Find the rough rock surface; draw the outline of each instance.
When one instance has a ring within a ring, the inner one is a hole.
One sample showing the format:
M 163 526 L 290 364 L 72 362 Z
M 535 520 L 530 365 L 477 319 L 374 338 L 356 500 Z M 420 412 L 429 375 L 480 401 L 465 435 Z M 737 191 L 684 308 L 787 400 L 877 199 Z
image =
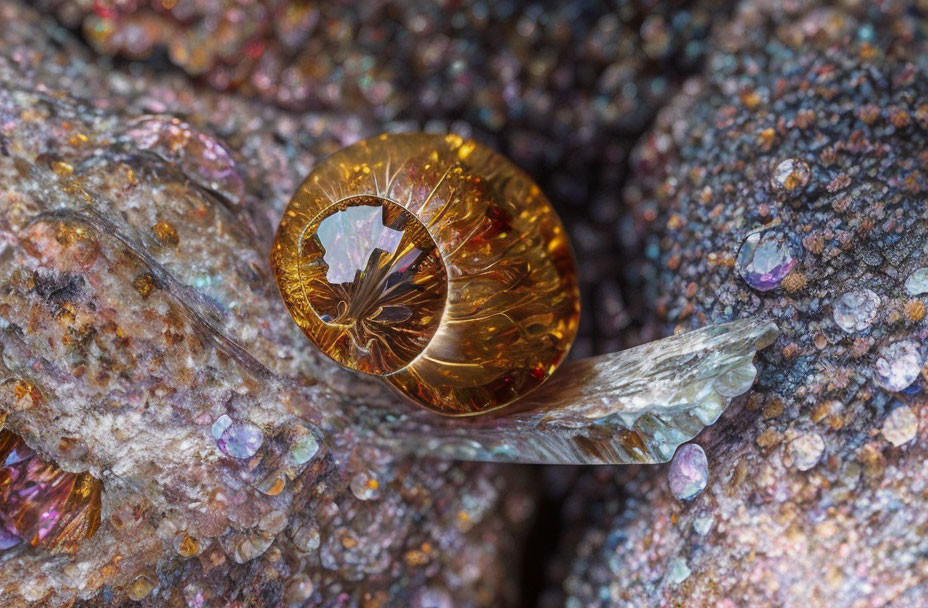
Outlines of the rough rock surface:
M 658 277 L 658 310 L 669 328 L 697 326 L 747 314 L 765 314 L 776 320 L 783 332 L 778 344 L 759 355 L 761 373 L 753 395 L 699 439 L 709 455 L 710 479 L 707 490 L 687 504 L 674 500 L 665 481 L 650 471 L 583 474 L 566 508 L 577 535 L 564 543 L 562 561 L 552 572 L 563 574 L 563 591 L 549 594 L 550 605 L 587 606 L 922 606 L 928 585 L 926 477 L 925 379 L 904 375 L 904 361 L 887 356 L 900 381 L 892 393 L 879 385 L 877 370 L 889 344 L 911 339 L 922 350 L 926 336 L 924 299 L 904 287 L 909 276 L 928 263 L 928 181 L 928 89 L 924 14 L 910 3 L 852 2 L 828 9 L 809 2 L 742 2 L 733 21 L 716 33 L 704 77 L 691 81 L 664 111 L 634 154 L 634 174 L 625 191 Z M 752 230 L 776 226 L 786 236 L 799 262 L 774 290 L 757 292 L 738 276 L 738 248 Z M 834 308 L 841 294 L 865 289 L 874 291 L 881 301 L 876 316 L 864 309 L 849 332 L 839 325 L 843 312 Z M 785 181 L 774 171 L 784 159 L 796 159 L 810 168 Z

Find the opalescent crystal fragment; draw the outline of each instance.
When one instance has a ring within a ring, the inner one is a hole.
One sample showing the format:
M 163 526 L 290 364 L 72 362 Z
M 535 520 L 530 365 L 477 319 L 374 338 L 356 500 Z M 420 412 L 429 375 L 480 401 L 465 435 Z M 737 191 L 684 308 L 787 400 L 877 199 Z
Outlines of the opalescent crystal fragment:
M 874 365 L 874 381 L 888 391 L 896 392 L 904 390 L 914 383 L 918 377 L 923 364 L 924 358 L 919 344 L 913 340 L 902 340 L 883 347 Z
M 852 333 L 865 330 L 872 324 L 875 319 L 881 303 L 879 296 L 869 288 L 843 293 L 835 303 L 833 309 L 833 317 L 837 325 L 845 332 Z
M 677 500 L 689 500 L 701 493 L 705 488 L 708 482 L 708 461 L 705 453 L 701 446 L 694 444 L 685 444 L 678 449 L 672 461 L 668 474 L 668 481 L 671 492 Z
M 233 422 L 223 431 L 217 442 L 219 449 L 228 456 L 240 459 L 248 459 L 255 455 L 263 443 L 263 434 L 259 428 L 249 423 L 241 423 Z
M 656 463 L 669 461 L 677 449 L 718 418 L 734 396 L 748 390 L 756 371 L 753 361 L 756 352 L 772 343 L 778 334 L 775 324 L 762 319 L 746 319 L 680 334 L 617 353 L 567 363 L 550 381 L 520 402 L 514 412 L 463 420 L 443 418 L 410 408 L 396 411 L 370 407 L 353 413 L 370 430 L 369 440 L 391 450 L 456 459 L 543 463 Z

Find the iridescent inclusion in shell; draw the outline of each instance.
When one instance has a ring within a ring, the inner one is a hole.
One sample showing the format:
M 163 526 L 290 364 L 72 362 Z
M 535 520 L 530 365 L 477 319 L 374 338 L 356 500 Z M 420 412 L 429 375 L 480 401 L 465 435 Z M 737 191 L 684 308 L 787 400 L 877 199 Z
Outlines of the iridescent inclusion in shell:
M 377 136 L 340 151 L 319 164 L 300 187 L 284 213 L 272 251 L 272 263 L 284 301 L 298 326 L 324 353 L 349 369 L 382 376 L 403 394 L 430 409 L 449 415 L 470 415 L 502 407 L 535 389 L 554 371 L 568 351 L 576 333 L 579 316 L 579 298 L 573 259 L 564 229 L 549 202 L 530 178 L 506 159 L 483 146 L 452 135 L 398 134 Z

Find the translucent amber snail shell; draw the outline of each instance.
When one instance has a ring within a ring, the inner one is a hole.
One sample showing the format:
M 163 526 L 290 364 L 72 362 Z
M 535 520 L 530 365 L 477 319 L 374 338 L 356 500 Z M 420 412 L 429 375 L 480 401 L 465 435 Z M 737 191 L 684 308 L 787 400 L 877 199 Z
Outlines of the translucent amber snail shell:
M 297 191 L 285 211 L 273 245 L 271 261 L 283 299 L 296 324 L 321 351 L 346 368 L 380 377 L 411 400 L 435 412 L 456 417 L 481 414 L 510 405 L 547 381 L 565 357 L 577 333 L 580 304 L 574 261 L 565 229 L 546 197 L 529 177 L 508 160 L 484 146 L 455 136 L 414 133 L 381 135 L 340 150 L 317 165 Z

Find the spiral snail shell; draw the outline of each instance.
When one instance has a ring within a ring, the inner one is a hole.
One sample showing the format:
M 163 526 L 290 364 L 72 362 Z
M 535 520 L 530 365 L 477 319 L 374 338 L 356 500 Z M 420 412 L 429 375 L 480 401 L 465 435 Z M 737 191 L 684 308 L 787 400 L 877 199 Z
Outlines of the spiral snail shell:
M 340 150 L 320 163 L 307 177 L 286 208 L 272 248 L 272 264 L 283 299 L 296 324 L 321 351 L 346 368 L 378 376 L 418 404 L 441 414 L 460 416 L 480 414 L 509 405 L 541 385 L 553 373 L 568 352 L 577 331 L 580 307 L 573 257 L 565 229 L 548 200 L 532 180 L 508 160 L 484 146 L 454 135 L 384 134 Z

